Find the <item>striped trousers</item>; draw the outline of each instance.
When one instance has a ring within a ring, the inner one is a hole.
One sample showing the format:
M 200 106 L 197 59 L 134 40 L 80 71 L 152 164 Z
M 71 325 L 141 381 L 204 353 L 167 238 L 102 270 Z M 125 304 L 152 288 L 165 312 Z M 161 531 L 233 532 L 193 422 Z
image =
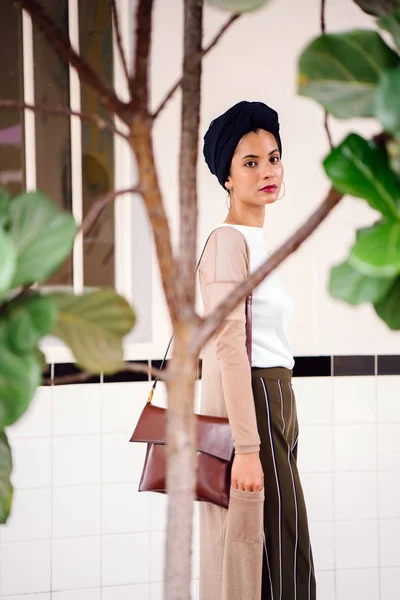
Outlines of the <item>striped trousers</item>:
M 309 534 L 307 515 L 303 492 L 297 467 L 297 453 L 299 428 L 298 424 L 295 397 L 291 381 L 292 371 L 284 367 L 264 368 L 252 367 L 252 383 L 258 427 L 261 440 L 260 457 L 264 473 L 265 494 L 264 505 L 264 544 L 262 574 L 262 600 L 316 600 L 316 585 L 313 558 Z

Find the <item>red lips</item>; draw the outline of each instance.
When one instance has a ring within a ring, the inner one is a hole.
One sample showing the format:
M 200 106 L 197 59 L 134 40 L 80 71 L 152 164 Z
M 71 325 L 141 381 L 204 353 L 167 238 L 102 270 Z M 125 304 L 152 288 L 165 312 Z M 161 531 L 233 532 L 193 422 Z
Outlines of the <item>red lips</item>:
M 259 191 L 266 192 L 273 192 L 277 190 L 277 186 L 275 185 L 269 185 L 271 186 L 266 186 Z

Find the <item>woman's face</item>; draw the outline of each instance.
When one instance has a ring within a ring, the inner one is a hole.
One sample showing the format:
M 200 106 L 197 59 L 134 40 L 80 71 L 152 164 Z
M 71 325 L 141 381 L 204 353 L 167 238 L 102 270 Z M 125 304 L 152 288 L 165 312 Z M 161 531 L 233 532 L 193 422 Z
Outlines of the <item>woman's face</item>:
M 232 159 L 230 173 L 225 185 L 231 191 L 231 196 L 235 202 L 240 201 L 247 203 L 261 205 L 274 203 L 279 198 L 284 172 L 277 143 L 274 135 L 260 128 L 257 133 L 251 132 L 242 137 L 238 144 Z

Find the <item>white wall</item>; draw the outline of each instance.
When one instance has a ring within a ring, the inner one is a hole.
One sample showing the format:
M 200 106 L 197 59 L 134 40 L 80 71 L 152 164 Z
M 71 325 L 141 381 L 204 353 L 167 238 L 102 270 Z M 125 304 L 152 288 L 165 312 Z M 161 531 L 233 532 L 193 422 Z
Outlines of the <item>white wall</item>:
M 17 426 L 9 430 L 15 461 L 13 480 L 16 490 L 12 514 L 7 526 L 0 528 L 0 599 L 21 600 L 161 600 L 163 549 L 165 526 L 165 498 L 154 494 L 136 492 L 144 455 L 143 445 L 127 443 L 149 391 L 150 383 L 91 384 L 40 389 L 30 410 Z M 294 378 L 293 384 L 296 396 L 300 429 L 299 450 L 299 467 L 307 504 L 318 586 L 318 600 L 397 600 L 400 581 L 400 376 L 369 377 Z M 193 548 L 193 599 L 197 597 L 198 573 L 197 518 Z M 154 400 L 161 405 L 164 401 L 164 387 L 159 383 Z

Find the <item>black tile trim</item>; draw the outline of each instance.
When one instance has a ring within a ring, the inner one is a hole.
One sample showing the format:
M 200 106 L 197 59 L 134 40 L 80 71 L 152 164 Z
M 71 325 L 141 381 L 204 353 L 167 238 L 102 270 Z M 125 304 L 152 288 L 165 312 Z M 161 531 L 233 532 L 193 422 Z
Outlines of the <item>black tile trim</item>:
M 375 374 L 375 367 L 377 363 L 377 375 L 400 375 L 400 354 L 398 355 L 359 355 L 325 356 L 301 356 L 295 357 L 295 364 L 293 370 L 293 377 L 319 377 L 340 376 L 366 376 Z M 113 375 L 104 375 L 104 383 L 119 382 L 126 382 L 149 381 L 147 373 L 138 373 L 125 370 Z M 54 363 L 54 378 L 66 376 L 79 375 L 82 371 L 73 363 Z M 130 363 L 151 363 L 152 368 L 160 369 L 162 360 L 143 359 L 136 361 L 126 361 Z M 93 375 L 88 380 L 69 383 L 100 383 L 100 375 Z M 51 364 L 48 364 L 43 379 L 51 379 Z M 198 380 L 202 375 L 202 359 L 199 359 Z M 165 360 L 162 371 L 167 368 L 169 360 Z M 150 381 L 155 379 L 153 374 Z
M 377 358 L 377 362 L 378 366 L 377 367 L 378 375 L 400 375 L 400 355 L 379 355 Z
M 125 382 L 131 382 L 148 381 L 149 379 L 148 374 L 143 372 L 133 372 L 128 370 L 124 370 L 117 373 L 110 375 L 104 375 L 104 383 Z M 136 364 L 134 363 L 142 364 L 144 363 L 148 364 L 148 360 L 144 360 L 130 361 L 125 361 L 129 364 Z
M 153 369 L 155 369 L 160 370 L 162 362 L 162 360 L 151 360 L 151 365 Z M 170 359 L 166 359 L 161 370 L 162 371 L 164 371 L 168 366 L 168 364 Z M 156 376 L 152 375 L 151 378 L 152 381 L 154 381 Z
M 375 375 L 375 355 L 347 355 L 345 356 L 333 356 L 333 376 L 364 376 Z
M 54 363 L 54 378 L 56 379 L 61 377 L 65 377 L 78 375 L 82 373 L 82 371 L 76 364 L 72 363 Z M 93 375 L 84 381 L 70 382 L 66 382 L 65 385 L 79 383 L 100 383 L 100 375 Z
M 306 356 L 304 357 L 295 357 L 295 364 L 293 370 L 293 377 L 324 377 L 331 376 L 331 356 Z

